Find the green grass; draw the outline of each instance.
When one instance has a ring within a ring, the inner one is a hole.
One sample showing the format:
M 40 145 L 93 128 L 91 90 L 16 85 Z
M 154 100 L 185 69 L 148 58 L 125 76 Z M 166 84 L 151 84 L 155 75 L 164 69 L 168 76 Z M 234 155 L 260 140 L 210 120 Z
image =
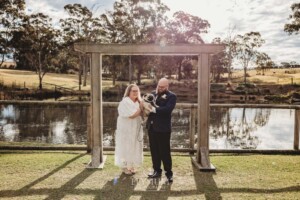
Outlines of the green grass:
M 165 177 L 158 182 L 154 182 L 146 178 L 146 175 L 151 168 L 151 158 L 148 152 L 145 153 L 143 166 L 136 175 L 132 176 L 121 175 L 120 171 L 114 164 L 113 152 L 105 152 L 107 159 L 105 163 L 104 169 L 85 169 L 91 157 L 83 152 L 52 152 L 28 151 L 24 152 L 18 151 L 0 151 L 0 199 L 96 199 L 208 199 L 300 199 L 300 156 L 280 155 L 246 155 L 214 154 L 210 156 L 212 162 L 217 168 L 217 173 L 200 172 L 192 165 L 190 157 L 185 154 L 173 154 L 174 183 L 170 185 L 164 183 Z

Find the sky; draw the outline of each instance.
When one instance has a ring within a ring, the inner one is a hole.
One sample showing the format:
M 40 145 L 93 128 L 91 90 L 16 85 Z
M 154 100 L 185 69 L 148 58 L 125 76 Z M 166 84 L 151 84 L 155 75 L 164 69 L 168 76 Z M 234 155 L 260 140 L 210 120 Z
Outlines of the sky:
M 160 0 L 170 8 L 169 16 L 178 11 L 182 11 L 199 17 L 208 21 L 211 26 L 208 33 L 203 35 L 203 38 L 206 43 L 210 43 L 213 38 L 219 37 L 223 39 L 231 33 L 231 35 L 243 35 L 252 31 L 260 33 L 265 42 L 259 51 L 267 53 L 276 64 L 283 62 L 290 62 L 294 61 L 300 64 L 300 34 L 296 35 L 290 35 L 283 31 L 285 23 L 289 23 L 288 17 L 292 12 L 290 6 L 294 3 L 299 3 L 299 0 Z M 107 10 L 112 10 L 114 0 L 38 0 L 26 0 L 26 11 L 29 13 L 43 12 L 53 18 L 54 23 L 57 22 L 57 19 L 66 17 L 63 7 L 67 4 L 79 3 L 87 7 L 97 15 L 101 14 Z

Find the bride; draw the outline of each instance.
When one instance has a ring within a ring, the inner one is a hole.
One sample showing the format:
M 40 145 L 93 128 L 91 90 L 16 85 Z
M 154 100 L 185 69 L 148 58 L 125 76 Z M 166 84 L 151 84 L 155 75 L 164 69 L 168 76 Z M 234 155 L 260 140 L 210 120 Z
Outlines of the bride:
M 120 167 L 124 173 L 130 175 L 136 173 L 136 168 L 142 165 L 143 159 L 143 131 L 141 115 L 141 111 L 140 107 L 141 99 L 140 91 L 138 86 L 134 84 L 130 84 L 126 89 L 122 100 L 119 104 L 118 109 L 118 114 L 116 134 L 115 160 L 115 165 Z

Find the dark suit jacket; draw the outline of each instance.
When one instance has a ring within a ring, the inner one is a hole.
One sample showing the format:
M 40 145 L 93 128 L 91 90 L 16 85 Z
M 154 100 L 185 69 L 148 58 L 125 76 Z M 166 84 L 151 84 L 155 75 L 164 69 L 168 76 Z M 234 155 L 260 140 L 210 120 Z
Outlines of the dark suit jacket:
M 177 98 L 175 94 L 170 91 L 166 91 L 165 93 L 160 96 L 159 96 L 154 92 L 151 93 L 157 98 L 156 100 L 156 104 L 160 107 L 156 108 L 156 113 L 151 112 L 148 118 L 147 123 L 147 128 L 149 129 L 151 125 L 153 131 L 158 132 L 171 132 L 171 114 L 176 104 L 176 100 Z

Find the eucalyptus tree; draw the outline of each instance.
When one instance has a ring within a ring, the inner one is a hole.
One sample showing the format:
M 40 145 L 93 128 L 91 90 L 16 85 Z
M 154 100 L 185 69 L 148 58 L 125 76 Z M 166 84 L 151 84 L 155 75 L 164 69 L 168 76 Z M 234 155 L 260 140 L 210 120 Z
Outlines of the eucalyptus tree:
M 300 65 L 295 61 L 291 61 L 290 64 L 291 68 L 295 68 Z
M 109 43 L 124 43 L 139 44 L 154 43 L 158 41 L 159 34 L 157 35 L 158 31 L 157 30 L 163 27 L 167 18 L 165 14 L 169 9 L 166 5 L 162 4 L 160 1 L 146 0 L 142 1 L 134 0 L 119 0 L 114 3 L 112 11 L 108 11 L 101 16 L 103 27 L 106 31 L 108 38 Z M 130 67 L 139 65 L 139 69 L 135 70 L 138 72 L 138 80 L 141 74 L 148 68 L 146 64 L 140 65 L 143 61 L 138 61 L 138 59 L 144 60 L 146 56 L 135 57 L 132 61 L 131 56 L 128 57 L 129 63 L 129 69 L 122 67 L 122 74 L 125 74 L 129 71 L 135 71 Z M 115 84 L 116 74 L 116 69 L 118 64 L 123 65 L 127 63 L 121 63 L 117 61 L 121 59 L 113 60 L 110 62 L 113 79 L 113 84 Z M 129 82 L 131 79 L 131 75 L 129 75 Z M 137 62 L 136 64 L 133 62 Z
M 84 54 L 80 54 L 76 53 L 73 49 L 73 44 L 77 42 L 95 42 L 103 40 L 103 33 L 100 22 L 100 19 L 96 17 L 93 17 L 93 13 L 86 7 L 79 4 L 68 4 L 64 6 L 65 11 L 70 15 L 65 19 L 61 19 L 60 22 L 62 29 L 62 35 L 64 43 L 64 50 L 68 56 L 68 59 L 74 59 L 74 57 L 78 57 L 78 64 L 79 86 L 80 91 L 82 83 L 81 76 L 84 72 L 84 87 L 86 84 L 86 76 L 88 68 L 87 66 L 89 62 L 89 56 Z M 64 61 L 67 63 L 69 61 Z
M 16 50 L 15 56 L 17 61 L 26 58 L 31 66 L 33 66 L 35 70 L 38 75 L 39 81 L 39 89 L 42 90 L 42 82 L 43 78 L 48 71 L 51 67 L 53 60 L 56 56 L 58 52 L 59 48 L 58 39 L 59 31 L 53 28 L 51 18 L 43 13 L 38 13 L 30 15 L 24 17 L 22 28 L 21 30 L 15 33 L 13 37 L 14 47 Z
M 203 34 L 207 33 L 208 29 L 210 25 L 208 21 L 201 18 L 200 17 L 189 14 L 182 11 L 179 11 L 174 13 L 173 18 L 168 21 L 164 30 L 163 28 L 161 35 L 165 38 L 166 42 L 166 43 L 177 44 L 183 43 L 198 44 L 203 44 L 204 42 L 202 35 Z M 181 72 L 183 60 L 190 59 L 191 61 L 192 57 L 190 56 L 186 56 L 188 57 L 175 57 L 174 60 L 175 58 L 177 65 L 175 66 L 177 69 L 178 75 L 178 79 L 179 81 L 182 77 L 182 72 Z
M 225 44 L 225 50 L 216 54 L 212 55 L 210 64 L 211 66 L 210 71 L 211 69 L 212 79 L 215 82 L 219 82 L 222 74 L 226 73 L 227 71 L 228 75 L 228 81 L 230 81 L 230 78 L 229 78 L 231 70 L 231 66 L 232 52 L 231 44 L 226 42 L 228 41 L 227 40 L 223 40 L 222 42 L 221 38 L 218 37 L 213 39 L 212 44 Z
M 289 33 L 290 35 L 294 33 L 295 34 L 299 34 L 300 32 L 300 3 L 295 3 L 291 5 L 291 9 L 293 13 L 290 16 L 289 14 L 289 19 L 292 21 L 289 23 L 285 24 L 284 29 L 284 31 Z
M 274 64 L 271 58 L 265 53 L 259 53 L 257 54 L 256 65 L 257 65 L 256 69 L 257 71 L 261 71 L 263 76 L 264 74 L 265 76 L 265 71 L 268 69 L 272 68 Z
M 24 17 L 25 1 L 26 0 L 1 0 L 0 7 L 0 68 L 3 63 L 8 55 L 14 53 L 14 46 L 12 42 L 13 34 L 20 29 L 22 22 L 22 18 Z
M 219 82 L 221 78 L 221 75 L 227 72 L 228 59 L 227 59 L 224 51 L 217 54 L 212 55 L 210 64 L 211 68 L 210 68 L 212 76 L 212 80 L 215 82 Z
M 244 71 L 244 83 L 246 83 L 247 72 L 250 62 L 255 62 L 257 58 L 258 53 L 257 49 L 263 45 L 264 41 L 259 32 L 251 32 L 243 35 L 237 35 L 236 42 L 236 49 L 237 53 L 236 57 L 242 66 Z
M 161 1 L 145 0 L 141 1 L 137 0 L 117 0 L 113 6 L 113 11 L 108 11 L 101 15 L 106 32 L 110 43 L 154 43 L 157 38 L 156 34 L 158 29 L 163 27 L 167 19 L 165 13 L 170 9 L 165 5 L 159 2 Z
M 229 26 L 228 30 L 227 35 L 221 42 L 220 40 L 220 44 L 224 44 L 225 45 L 224 56 L 225 54 L 226 65 L 228 76 L 228 82 L 231 82 L 232 70 L 233 69 L 232 64 L 235 57 L 237 53 L 236 50 L 236 45 L 237 47 L 236 40 L 237 36 L 235 33 L 235 26 Z

